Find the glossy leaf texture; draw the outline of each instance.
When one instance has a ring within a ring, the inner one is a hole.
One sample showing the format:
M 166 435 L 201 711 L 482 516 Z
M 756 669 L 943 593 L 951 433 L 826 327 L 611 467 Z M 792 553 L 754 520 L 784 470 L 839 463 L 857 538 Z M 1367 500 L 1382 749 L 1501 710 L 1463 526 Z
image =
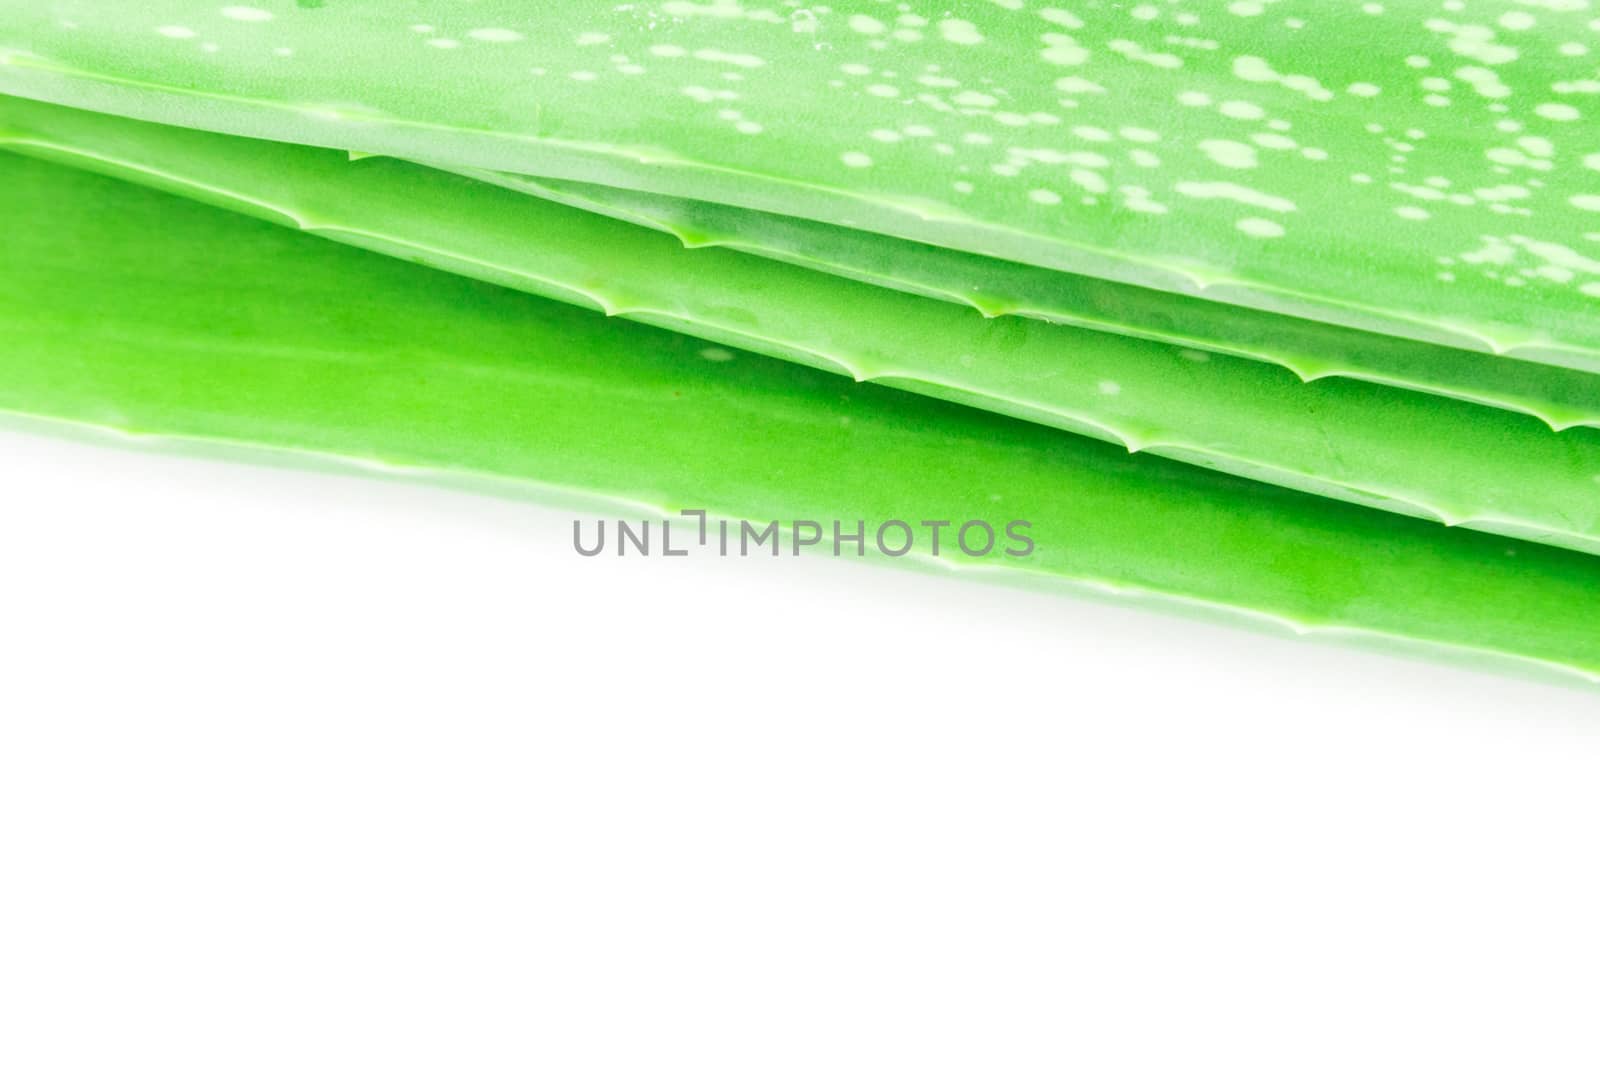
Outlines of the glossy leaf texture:
M 181 443 L 209 443 L 508 488 L 564 492 L 671 515 L 686 507 L 753 522 L 805 518 L 829 522 L 1029 521 L 1037 550 L 1025 557 L 944 555 L 943 562 L 996 576 L 1055 582 L 1447 652 L 1600 675 L 1600 638 L 1593 624 L 1592 592 L 1600 586 L 1600 558 L 1410 519 L 1239 479 L 995 415 L 749 355 L 326 241 L 156 191 L 22 157 L 0 155 L 0 199 L 14 223 L 0 253 L 0 412 Z
M 1343 378 L 1306 384 L 1278 366 L 1030 319 L 987 320 L 964 308 L 728 250 L 686 250 L 667 234 L 391 159 L 350 160 L 336 152 L 167 128 L 25 102 L 0 100 L 1 144 L 149 184 L 403 258 L 753 351 L 956 401 L 1287 487 L 1586 551 L 1600 551 L 1600 431 L 1583 428 L 1556 434 L 1534 419 L 1497 409 Z
M 651 3 L 398 0 L 220 5 L 210 0 L 55 0 L 0 9 L 0 91 L 180 125 L 496 170 L 586 181 L 788 214 L 1057 269 L 1439 343 L 1600 371 L 1600 150 L 1592 136 L 1600 22 L 1587 1 L 1511 5 L 1495 0 L 1389 0 L 1379 5 L 1302 0 L 1200 0 L 1180 5 L 970 0 L 926 6 L 859 0 L 832 3 L 666 0 Z
M 671 233 L 688 248 L 725 247 L 924 296 L 970 306 L 987 316 L 1018 315 L 1275 363 L 1308 381 L 1337 376 L 1428 392 L 1532 415 L 1558 431 L 1580 425 L 1600 427 L 1600 374 L 1432 344 L 1085 276 L 1075 275 L 781 215 L 606 186 L 462 168 L 467 176 Z

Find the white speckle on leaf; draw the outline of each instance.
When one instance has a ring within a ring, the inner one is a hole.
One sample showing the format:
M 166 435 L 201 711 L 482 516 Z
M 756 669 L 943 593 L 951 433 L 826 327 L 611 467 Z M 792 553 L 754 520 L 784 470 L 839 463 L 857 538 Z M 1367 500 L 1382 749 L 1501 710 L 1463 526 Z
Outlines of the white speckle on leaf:
M 1235 226 L 1239 231 L 1249 236 L 1259 238 L 1276 238 L 1284 235 L 1285 230 L 1282 225 L 1272 220 L 1255 217 L 1247 217 L 1238 221 Z
M 1258 157 L 1256 149 L 1251 145 L 1229 140 L 1205 140 L 1200 143 L 1199 147 L 1214 164 L 1231 169 L 1252 169 L 1258 166 Z
M 977 45 L 983 43 L 984 37 L 973 23 L 959 18 L 943 19 L 939 24 L 939 31 L 944 40 L 951 43 L 961 45 Z
M 490 27 L 469 30 L 467 36 L 473 40 L 491 43 L 513 43 L 523 40 L 523 35 L 516 31 L 508 29 Z

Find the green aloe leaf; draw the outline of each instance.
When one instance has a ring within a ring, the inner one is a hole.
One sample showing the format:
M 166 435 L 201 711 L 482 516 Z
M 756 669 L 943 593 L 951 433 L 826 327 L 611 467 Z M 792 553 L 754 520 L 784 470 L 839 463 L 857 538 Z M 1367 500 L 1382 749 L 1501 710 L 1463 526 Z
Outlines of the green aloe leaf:
M 458 165 L 586 181 L 771 211 L 1074 272 L 1441 343 L 1600 371 L 1600 154 L 1593 139 L 1596 21 L 1588 1 L 1387 0 L 1379 5 L 1299 0 L 1200 0 L 1180 5 L 967 0 L 924 9 L 874 0 L 763 5 L 734 0 L 529 4 L 520 0 L 217 4 L 212 0 L 56 0 L 0 10 L 0 91 L 182 125 Z
M 953 400 L 1284 486 L 1588 551 L 1600 551 L 1600 431 L 1582 428 L 1556 434 L 1532 418 L 1488 407 L 1346 379 L 1304 383 L 1277 366 L 1028 319 L 986 320 L 967 309 L 727 250 L 688 251 L 666 234 L 391 159 L 350 162 L 337 152 L 167 128 L 30 103 L 0 101 L 0 143 L 161 187 L 367 248 L 734 346 Z
M 986 574 L 1063 582 L 1347 634 L 1380 635 L 1441 650 L 1490 653 L 1600 676 L 1600 643 L 1589 598 L 1600 585 L 1600 558 L 1431 524 L 1202 470 L 968 408 L 707 346 L 680 334 L 620 321 L 341 245 L 112 179 L 17 156 L 0 156 L 0 194 L 13 224 L 0 252 L 0 411 L 168 440 L 250 447 L 280 455 L 347 459 L 430 477 L 580 494 L 674 514 L 685 507 L 756 522 L 805 518 L 823 522 L 1028 521 L 1037 550 L 1026 556 L 943 557 Z
M 1600 374 L 1441 346 L 1079 275 L 769 213 L 606 186 L 462 168 L 467 176 L 671 233 L 688 248 L 725 247 L 924 296 L 968 305 L 988 316 L 1019 315 L 1276 363 L 1308 381 L 1331 376 L 1349 377 L 1486 404 L 1532 415 L 1557 430 L 1583 425 L 1600 427 Z

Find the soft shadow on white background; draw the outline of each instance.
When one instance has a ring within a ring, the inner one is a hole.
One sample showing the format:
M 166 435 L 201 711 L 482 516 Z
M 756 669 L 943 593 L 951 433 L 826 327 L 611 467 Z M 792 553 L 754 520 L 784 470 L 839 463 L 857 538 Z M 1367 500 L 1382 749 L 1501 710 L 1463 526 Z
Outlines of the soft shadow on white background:
M 1594 1064 L 1600 1052 L 1593 1007 L 1600 999 L 1600 695 L 1152 615 L 1128 608 L 824 560 L 583 560 L 570 549 L 570 513 L 373 480 L 228 465 L 5 434 L 0 443 L 0 1001 L 0 1062 L 12 1064 L 1002 1064 Z

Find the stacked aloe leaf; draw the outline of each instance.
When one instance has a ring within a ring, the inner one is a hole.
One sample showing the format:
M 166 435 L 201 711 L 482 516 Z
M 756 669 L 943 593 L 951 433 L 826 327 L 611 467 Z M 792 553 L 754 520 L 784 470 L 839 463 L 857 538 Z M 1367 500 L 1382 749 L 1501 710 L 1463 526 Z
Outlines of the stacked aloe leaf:
M 300 0 L 233 6 L 182 0 L 49 0 L 0 10 L 0 183 L 9 231 L 0 256 L 0 409 L 14 417 L 357 462 L 670 514 L 688 507 L 731 519 L 1031 523 L 1030 554 L 941 552 L 939 563 L 1600 677 L 1600 11 L 1585 0 L 1171 0 L 1143 3 L 688 0 L 626 4 L 503 0 Z

